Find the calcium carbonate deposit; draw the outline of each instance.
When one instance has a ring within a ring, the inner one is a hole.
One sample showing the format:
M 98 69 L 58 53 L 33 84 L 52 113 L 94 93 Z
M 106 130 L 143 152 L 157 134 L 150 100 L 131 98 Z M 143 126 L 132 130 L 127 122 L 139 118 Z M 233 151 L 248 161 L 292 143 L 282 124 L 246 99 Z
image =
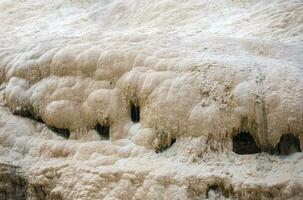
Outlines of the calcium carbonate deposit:
M 287 199 L 298 200 L 303 199 L 303 109 L 303 0 L 43 0 L 0 0 L 0 200 L 7 200 L 81 200 L 202 200 L 241 199 L 246 200 Z

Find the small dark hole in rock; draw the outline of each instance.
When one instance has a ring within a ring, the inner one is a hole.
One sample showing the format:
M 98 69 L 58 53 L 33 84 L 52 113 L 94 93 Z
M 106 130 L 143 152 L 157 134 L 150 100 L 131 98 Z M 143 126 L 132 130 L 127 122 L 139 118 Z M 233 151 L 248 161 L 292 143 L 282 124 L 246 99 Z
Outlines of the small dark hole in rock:
M 167 137 L 165 133 L 163 133 L 161 134 L 165 137 L 159 139 L 161 140 L 160 144 L 158 144 L 158 145 L 155 150 L 156 150 L 156 153 L 159 153 L 164 151 L 171 147 L 176 141 L 176 138 L 172 138 L 169 140 L 167 140 L 166 136 Z
M 95 128 L 95 129 L 101 137 L 101 138 L 105 140 L 109 140 L 110 136 L 110 126 L 106 125 L 102 125 L 98 123 Z
M 171 145 L 169 146 L 171 146 L 176 142 L 176 138 L 172 138 L 171 141 Z
M 132 121 L 137 123 L 138 122 L 140 121 L 140 107 L 136 105 L 132 104 L 131 105 L 131 119 Z
M 67 139 L 70 137 L 70 131 L 68 129 L 62 128 L 58 128 L 53 126 L 49 126 L 47 127 L 58 135 L 63 137 Z
M 233 151 L 238 154 L 251 154 L 260 153 L 260 150 L 251 134 L 249 132 L 243 131 L 233 137 Z
M 277 154 L 282 155 L 289 155 L 296 152 L 301 152 L 300 143 L 299 139 L 292 134 L 284 134 L 280 139 L 280 141 L 277 146 Z
M 217 185 L 212 185 L 210 186 L 209 186 L 206 193 L 206 197 L 209 198 L 215 198 L 220 197 L 222 192 L 221 191 L 220 187 Z
M 229 197 L 234 195 L 234 190 L 232 186 L 228 184 L 226 188 L 223 182 L 219 182 L 221 183 L 215 183 L 209 186 L 206 192 L 206 198 L 209 199 L 223 199 L 224 196 L 224 199 L 229 199 Z
M 269 145 L 263 150 L 266 152 L 271 155 L 275 155 L 276 153 L 276 148 L 270 145 Z

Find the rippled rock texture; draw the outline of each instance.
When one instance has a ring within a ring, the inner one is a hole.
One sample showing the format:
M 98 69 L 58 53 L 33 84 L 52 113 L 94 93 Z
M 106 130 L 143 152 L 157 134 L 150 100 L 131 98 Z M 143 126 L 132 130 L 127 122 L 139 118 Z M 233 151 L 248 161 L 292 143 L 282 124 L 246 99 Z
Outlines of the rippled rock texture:
M 299 0 L 215 0 L 54 0 L 50 1 L 32 0 L 0 0 L 0 160 L 21 168 L 24 174 L 19 177 L 19 168 L 4 166 L 2 198 L 25 197 L 32 199 L 65 199 L 146 200 L 247 199 L 302 199 L 303 170 L 303 69 L 303 2 Z

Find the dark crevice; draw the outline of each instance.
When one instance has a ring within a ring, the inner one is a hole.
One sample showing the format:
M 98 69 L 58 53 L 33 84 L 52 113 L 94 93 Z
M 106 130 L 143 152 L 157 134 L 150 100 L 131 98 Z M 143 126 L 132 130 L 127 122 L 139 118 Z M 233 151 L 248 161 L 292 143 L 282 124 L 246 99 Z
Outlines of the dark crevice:
M 140 106 L 133 104 L 131 104 L 131 118 L 132 122 L 136 122 L 134 123 L 140 122 Z
M 271 155 L 275 155 L 276 153 L 276 148 L 274 146 L 268 145 L 268 146 L 264 148 L 264 151 Z
M 260 153 L 261 151 L 259 147 L 257 145 L 253 137 L 249 132 L 243 131 L 233 137 L 233 151 L 238 154 L 251 154 Z
M 209 199 L 216 199 L 224 197 L 224 199 L 234 195 L 234 190 L 232 186 L 230 184 L 229 186 L 227 185 L 225 186 L 223 182 L 218 182 L 220 183 L 215 183 L 211 185 L 208 186 L 206 193 L 206 198 Z
M 69 139 L 70 135 L 70 133 L 69 129 L 62 128 L 58 128 L 53 126 L 49 126 L 47 127 L 58 135 L 63 137 L 67 139 Z
M 19 115 L 26 118 L 34 120 L 41 123 L 45 123 L 41 118 L 33 114 L 29 109 L 25 108 L 22 107 L 21 109 L 17 109 L 12 111 L 13 114 L 15 115 Z M 68 129 L 62 128 L 58 128 L 54 126 L 49 126 L 46 124 L 49 129 L 54 132 L 58 135 L 63 137 L 67 139 L 70 137 L 70 131 Z
M 156 153 L 159 153 L 164 151 L 171 147 L 176 141 L 176 140 L 177 139 L 173 138 L 169 141 L 171 142 L 167 142 L 166 144 L 159 145 L 156 149 Z
M 23 117 L 31 119 L 41 123 L 43 123 L 42 119 L 39 117 L 33 114 L 30 110 L 25 108 L 20 108 L 22 109 L 17 109 L 12 111 L 13 114 L 15 115 L 19 115 Z
M 222 192 L 218 185 L 212 185 L 208 187 L 206 194 L 206 198 L 210 198 L 219 197 L 222 195 Z
M 98 123 L 95 128 L 95 129 L 103 140 L 109 140 L 110 138 L 110 126 L 108 125 L 102 125 Z
M 165 132 L 161 131 L 158 134 L 157 132 L 157 137 L 156 135 L 158 141 L 157 146 L 156 144 L 155 149 L 156 153 L 159 153 L 164 151 L 171 147 L 176 141 L 176 138 L 173 136 Z
M 176 142 L 176 138 L 172 138 L 171 141 L 171 146 Z
M 280 142 L 277 144 L 276 149 L 276 154 L 281 155 L 289 155 L 293 153 L 300 152 L 301 152 L 300 144 L 300 140 L 295 136 L 292 134 L 285 134 L 280 138 Z
M 36 185 L 34 186 L 33 187 L 34 196 L 39 200 L 45 200 L 47 199 L 47 195 L 46 190 L 45 192 L 43 186 L 39 185 Z
M 33 114 L 30 110 L 25 107 L 22 107 L 22 108 L 14 110 L 11 112 L 15 115 L 19 115 L 26 118 L 34 120 L 41 123 L 45 123 L 41 118 Z M 54 132 L 58 135 L 63 137 L 67 139 L 70 137 L 70 131 L 67 129 L 63 128 L 59 128 L 52 126 L 45 125 L 50 129 L 50 130 Z

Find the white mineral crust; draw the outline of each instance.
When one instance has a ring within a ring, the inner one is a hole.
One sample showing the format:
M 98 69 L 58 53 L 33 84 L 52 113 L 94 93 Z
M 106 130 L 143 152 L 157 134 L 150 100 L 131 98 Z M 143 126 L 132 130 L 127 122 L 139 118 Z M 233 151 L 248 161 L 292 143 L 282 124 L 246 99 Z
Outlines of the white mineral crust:
M 290 133 L 299 139 L 303 151 L 303 0 L 295 0 L 86 0 L 0 0 L 0 77 L 1 85 L 0 128 L 0 162 L 22 167 L 29 184 L 28 199 L 39 199 L 33 187 L 39 186 L 47 199 L 161 200 L 232 199 L 303 199 L 303 154 L 299 152 L 287 156 L 273 155 L 264 152 L 260 154 L 240 155 L 233 152 L 233 137 L 241 131 L 249 131 L 262 151 L 271 146 L 276 146 L 283 134 Z M 94 128 L 97 123 L 110 125 L 110 141 L 102 140 Z M 140 106 L 140 123 L 131 122 L 130 103 Z M 69 140 L 59 136 L 47 127 L 70 130 Z M 156 153 L 160 145 L 168 147 Z

